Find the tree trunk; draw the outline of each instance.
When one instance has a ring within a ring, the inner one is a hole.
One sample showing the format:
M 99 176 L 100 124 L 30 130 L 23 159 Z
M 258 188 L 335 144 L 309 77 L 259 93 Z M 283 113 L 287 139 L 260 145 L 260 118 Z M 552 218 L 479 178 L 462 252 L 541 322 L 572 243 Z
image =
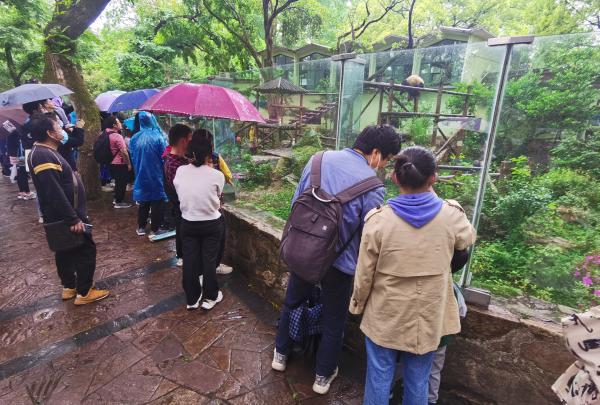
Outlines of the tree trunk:
M 414 44 L 413 25 L 413 14 L 416 1 L 417 0 L 412 0 L 411 3 L 408 16 L 408 38 L 407 45 L 406 49 L 410 49 L 414 48 Z
M 12 55 L 12 45 L 6 44 L 4 49 L 5 53 L 5 57 L 9 74 L 15 86 L 21 86 L 20 77 Z
M 44 82 L 62 84 L 75 92 L 69 96 L 77 113 L 77 118 L 85 120 L 85 138 L 84 145 L 79 148 L 78 169 L 84 183 L 88 199 L 98 198 L 100 193 L 99 166 L 93 157 L 93 145 L 100 132 L 100 113 L 91 95 L 77 66 L 65 55 L 52 53 L 48 48 L 44 56 L 45 61 Z

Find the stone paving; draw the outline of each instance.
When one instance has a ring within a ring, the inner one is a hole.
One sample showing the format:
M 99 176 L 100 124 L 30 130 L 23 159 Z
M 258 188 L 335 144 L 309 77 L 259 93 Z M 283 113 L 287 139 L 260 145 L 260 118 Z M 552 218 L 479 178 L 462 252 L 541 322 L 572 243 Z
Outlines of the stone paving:
M 96 304 L 81 307 L 59 300 L 60 286 L 51 252 L 47 249 L 42 228 L 37 222 L 34 201 L 16 201 L 16 186 L 0 179 L 0 244 L 2 251 L 0 258 L 0 404 L 148 403 L 157 404 L 185 403 L 214 404 L 358 404 L 362 402 L 362 370 L 350 356 L 345 356 L 341 375 L 327 396 L 316 397 L 311 388 L 313 380 L 312 362 L 308 359 L 295 359 L 286 373 L 276 373 L 270 369 L 277 313 L 270 305 L 248 289 L 246 280 L 237 274 L 220 278 L 225 298 L 212 312 L 186 311 L 180 283 L 180 269 L 174 266 L 172 241 L 153 243 L 134 234 L 136 209 L 112 210 L 109 195 L 90 206 L 98 250 L 97 286 L 111 289 L 111 297 Z

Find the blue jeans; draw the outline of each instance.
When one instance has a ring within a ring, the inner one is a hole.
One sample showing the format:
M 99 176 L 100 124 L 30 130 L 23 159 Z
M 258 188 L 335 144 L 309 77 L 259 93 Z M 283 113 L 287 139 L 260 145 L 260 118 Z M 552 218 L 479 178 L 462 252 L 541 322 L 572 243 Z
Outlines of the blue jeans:
M 366 336 L 367 368 L 364 401 L 364 405 L 384 405 L 389 404 L 389 398 L 399 353 L 402 358 L 402 363 L 404 379 L 403 405 L 428 405 L 428 383 L 435 352 L 419 355 L 387 348 L 378 345 Z

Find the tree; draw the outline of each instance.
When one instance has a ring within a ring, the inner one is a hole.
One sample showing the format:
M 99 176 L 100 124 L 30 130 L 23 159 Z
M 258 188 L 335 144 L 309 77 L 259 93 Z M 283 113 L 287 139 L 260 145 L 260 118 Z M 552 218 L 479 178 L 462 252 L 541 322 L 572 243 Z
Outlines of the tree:
M 39 70 L 42 61 L 41 52 L 42 40 L 41 33 L 44 22 L 47 18 L 46 3 L 40 0 L 26 0 L 22 3 L 16 2 L 0 2 L 0 49 L 6 65 L 6 69 L 12 85 L 19 86 L 26 73 Z
M 79 67 L 75 62 L 74 58 L 77 47 L 77 40 L 102 12 L 110 0 L 56 0 L 53 16 L 44 31 L 46 37 L 44 57 L 45 62 L 44 81 L 62 83 L 74 92 L 71 97 L 78 116 L 86 121 L 87 134 L 84 145 L 80 149 L 78 167 L 91 199 L 99 194 L 98 166 L 92 157 L 93 145 L 96 137 L 100 132 L 100 123 L 99 112 L 82 76 Z
M 262 41 L 256 41 L 257 35 L 256 25 L 253 20 L 252 5 L 252 1 L 236 0 L 223 0 L 218 2 L 213 0 L 203 0 L 202 2 L 207 12 L 221 24 L 227 31 L 241 42 L 250 54 L 256 64 L 260 68 L 273 66 L 274 36 L 276 32 L 276 22 L 277 18 L 290 9 L 298 0 L 277 0 L 261 0 L 262 28 Z M 260 53 L 261 42 L 265 42 L 264 59 Z
M 350 29 L 338 36 L 336 49 L 339 51 L 341 42 L 349 37 L 353 43 L 359 39 L 371 26 L 380 22 L 391 12 L 400 12 L 401 7 L 405 4 L 403 0 L 389 0 L 382 4 L 378 4 L 375 11 L 373 9 L 373 5 L 367 0 L 365 0 L 363 4 L 355 5 L 349 16 Z M 411 0 L 410 15 L 412 18 L 412 12 L 416 0 Z M 358 23 L 354 20 L 360 19 Z M 409 33 L 411 30 L 410 25 L 409 27 Z M 361 11 L 363 12 L 361 16 Z

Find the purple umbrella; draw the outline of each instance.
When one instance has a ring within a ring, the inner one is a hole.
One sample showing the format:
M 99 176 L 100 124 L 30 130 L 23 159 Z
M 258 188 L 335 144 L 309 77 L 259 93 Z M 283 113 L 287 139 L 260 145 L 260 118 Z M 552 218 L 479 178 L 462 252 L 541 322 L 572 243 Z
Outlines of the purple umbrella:
M 124 91 L 114 90 L 112 91 L 108 91 L 100 94 L 96 97 L 95 101 L 100 111 L 107 111 L 110 106 L 117 97 L 125 93 Z
M 143 89 L 129 92 L 122 94 L 115 99 L 106 112 L 112 113 L 121 111 L 137 109 L 147 100 L 155 94 L 159 93 L 159 89 Z

